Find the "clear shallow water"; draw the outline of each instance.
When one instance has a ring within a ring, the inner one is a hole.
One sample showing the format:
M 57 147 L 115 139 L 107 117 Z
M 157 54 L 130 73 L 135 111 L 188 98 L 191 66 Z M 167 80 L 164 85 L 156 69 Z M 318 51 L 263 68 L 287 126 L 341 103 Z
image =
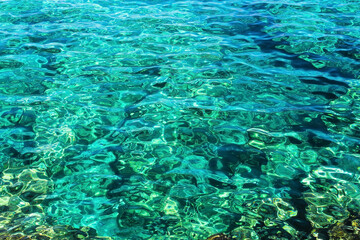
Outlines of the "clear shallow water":
M 240 239 L 304 239 L 327 238 L 338 239 L 333 226 L 355 220 L 359 208 L 360 126 L 359 122 L 360 30 L 360 6 L 358 1 L 196 1 L 4 1 L 0 1 L 0 171 L 0 238 L 26 235 L 34 238 L 79 239 L 81 235 L 94 240 L 96 235 L 122 239 L 204 239 L 216 233 L 230 233 Z

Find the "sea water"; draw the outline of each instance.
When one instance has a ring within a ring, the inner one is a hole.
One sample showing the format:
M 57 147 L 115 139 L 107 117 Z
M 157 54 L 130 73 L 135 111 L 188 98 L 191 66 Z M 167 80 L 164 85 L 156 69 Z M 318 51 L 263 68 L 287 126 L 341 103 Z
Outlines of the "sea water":
M 322 239 L 355 236 L 359 232 L 360 178 L 360 2 L 356 0 L 254 0 L 201 0 L 197 1 L 155 0 L 141 1 L 121 0 L 0 0 L 0 239 L 97 239 L 101 236 L 113 239 L 185 239 L 204 240 L 215 234 L 242 239 Z

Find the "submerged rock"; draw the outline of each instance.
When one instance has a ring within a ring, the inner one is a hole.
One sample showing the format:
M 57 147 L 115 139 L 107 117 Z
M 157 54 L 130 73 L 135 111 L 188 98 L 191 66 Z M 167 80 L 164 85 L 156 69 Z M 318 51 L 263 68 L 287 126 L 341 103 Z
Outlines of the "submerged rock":
M 218 233 L 220 234 L 216 234 L 211 236 L 206 239 L 207 240 L 228 240 L 233 239 L 231 235 L 226 234 L 222 233 Z
M 330 240 L 356 240 L 360 239 L 360 217 L 359 215 L 355 216 L 353 215 L 344 221 L 337 224 L 331 228 L 329 232 Z
M 82 239 L 97 240 L 110 240 L 113 238 L 107 237 L 102 237 L 96 236 L 96 232 L 94 229 L 85 227 L 79 229 L 73 228 L 70 226 L 65 225 L 61 225 L 49 226 L 41 225 L 36 227 L 34 233 L 28 234 L 24 233 L 20 226 L 17 229 L 18 231 L 14 233 L 10 233 L 5 230 L 0 233 L 0 239 L 5 240 L 46 240 L 50 239 L 57 240 L 78 240 Z

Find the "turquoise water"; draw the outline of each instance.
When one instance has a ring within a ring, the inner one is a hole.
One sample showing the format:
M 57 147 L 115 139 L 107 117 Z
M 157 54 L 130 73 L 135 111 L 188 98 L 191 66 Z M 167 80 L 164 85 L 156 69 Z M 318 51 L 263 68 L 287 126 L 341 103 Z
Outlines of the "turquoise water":
M 355 239 L 359 233 L 360 175 L 360 1 L 354 0 L 202 1 L 43 0 L 1 0 L 0 8 L 0 239 L 80 239 L 139 239 L 185 239 L 204 240 L 215 234 L 242 239 Z

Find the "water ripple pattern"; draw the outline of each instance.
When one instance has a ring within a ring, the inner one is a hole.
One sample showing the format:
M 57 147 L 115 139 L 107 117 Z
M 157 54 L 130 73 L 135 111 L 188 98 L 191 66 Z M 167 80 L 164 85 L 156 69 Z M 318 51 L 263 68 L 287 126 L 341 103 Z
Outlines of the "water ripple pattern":
M 278 1 L 218 0 L 146 0 L 142 1 L 108 0 L 0 0 L 0 239 L 7 239 L 72 239 L 152 239 L 156 240 L 177 239 L 204 240 L 215 234 L 225 239 L 350 239 L 360 233 L 360 218 L 360 3 L 356 0 L 284 0 Z

